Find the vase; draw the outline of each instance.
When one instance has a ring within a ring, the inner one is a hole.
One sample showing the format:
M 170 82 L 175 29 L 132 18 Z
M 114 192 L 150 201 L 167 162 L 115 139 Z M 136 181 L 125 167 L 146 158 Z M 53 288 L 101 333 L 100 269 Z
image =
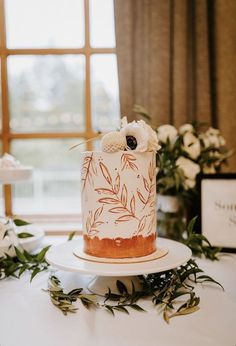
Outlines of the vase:
M 157 232 L 159 236 L 179 241 L 183 239 L 186 226 L 186 213 L 185 209 L 184 204 L 181 198 L 177 196 L 173 196 L 157 194 Z

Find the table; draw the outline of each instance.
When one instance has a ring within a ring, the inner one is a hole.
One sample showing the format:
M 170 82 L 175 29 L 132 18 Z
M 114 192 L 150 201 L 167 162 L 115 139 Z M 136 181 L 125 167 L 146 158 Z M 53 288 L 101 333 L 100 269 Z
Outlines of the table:
M 139 304 L 149 312 L 142 312 L 130 311 L 130 315 L 117 312 L 115 318 L 103 309 L 88 311 L 78 302 L 79 312 L 65 316 L 55 307 L 51 304 L 49 295 L 41 289 L 47 288 L 47 281 L 49 273 L 41 273 L 30 283 L 28 274 L 24 275 L 20 280 L 12 278 L 0 282 L 0 346 L 122 346 L 200 346 L 236 346 L 236 254 L 225 254 L 218 263 L 203 259 L 198 259 L 197 263 L 205 272 L 223 285 L 226 291 L 212 284 L 196 285 L 196 293 L 201 297 L 200 310 L 190 315 L 173 318 L 168 325 L 148 299 Z M 80 287 L 85 287 L 92 277 L 73 273 L 58 271 L 57 275 L 69 288 Z M 54 237 L 46 238 L 47 243 L 61 243 L 66 238 Z

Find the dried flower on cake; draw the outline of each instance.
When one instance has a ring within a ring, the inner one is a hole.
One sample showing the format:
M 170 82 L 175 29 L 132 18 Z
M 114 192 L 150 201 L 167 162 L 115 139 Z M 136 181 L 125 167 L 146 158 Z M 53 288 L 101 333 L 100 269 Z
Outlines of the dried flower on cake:
M 112 152 L 123 151 L 126 147 L 126 138 L 122 133 L 117 131 L 113 131 L 104 135 L 101 141 L 101 145 L 102 151 L 107 152 L 114 153 Z

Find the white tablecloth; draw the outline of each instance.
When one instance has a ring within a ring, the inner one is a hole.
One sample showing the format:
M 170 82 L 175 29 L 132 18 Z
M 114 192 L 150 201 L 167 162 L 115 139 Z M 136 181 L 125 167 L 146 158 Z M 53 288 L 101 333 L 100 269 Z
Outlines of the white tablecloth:
M 89 311 L 79 303 L 79 309 L 77 313 L 65 316 L 55 307 L 51 304 L 49 295 L 41 289 L 47 288 L 47 280 L 49 273 L 42 273 L 35 277 L 31 284 L 27 274 L 20 279 L 8 279 L 0 282 L 0 346 L 116 346 L 190 346 L 236 346 L 236 255 L 226 255 L 218 262 L 213 262 L 201 259 L 197 261 L 200 268 L 204 269 L 206 274 L 219 281 L 224 286 L 225 292 L 219 287 L 211 284 L 197 285 L 196 290 L 201 299 L 199 311 L 193 314 L 174 318 L 167 324 L 150 301 L 142 301 L 141 305 L 149 312 L 142 312 L 130 311 L 130 315 L 117 312 L 114 317 L 102 309 Z M 71 288 L 86 286 L 91 277 L 79 274 L 66 272 L 57 272 L 64 284 Z

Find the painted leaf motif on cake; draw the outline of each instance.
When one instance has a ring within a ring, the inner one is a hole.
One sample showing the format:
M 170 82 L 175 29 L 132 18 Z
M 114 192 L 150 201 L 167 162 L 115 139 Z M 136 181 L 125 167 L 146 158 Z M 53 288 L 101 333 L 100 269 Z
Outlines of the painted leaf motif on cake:
M 122 216 L 117 219 L 116 218 L 116 222 L 125 222 L 129 221 L 133 219 L 133 216 L 130 214 L 126 215 L 124 215 Z
M 86 230 L 88 234 L 90 228 L 91 228 L 92 213 L 92 211 L 89 211 L 89 212 L 86 222 Z
M 134 194 L 130 201 L 130 209 L 133 215 L 135 214 L 135 199 Z
M 97 171 L 95 163 L 93 157 L 93 153 L 90 155 L 88 155 L 84 157 L 82 167 L 81 173 L 82 177 L 81 179 L 82 183 L 82 190 L 84 190 L 87 183 L 88 182 L 92 187 L 94 183 L 93 180 L 93 174 L 96 175 L 97 173 Z
M 147 180 L 147 178 L 146 180 L 144 176 L 143 179 L 144 186 L 147 192 L 151 191 L 150 190 L 150 186 Z
M 156 210 L 155 212 L 154 208 L 150 214 L 150 218 L 148 228 L 148 230 L 147 234 L 149 235 L 153 230 L 155 226 L 156 222 Z
M 98 208 L 97 208 L 93 216 L 92 210 L 91 212 L 90 210 L 88 216 L 86 223 L 86 231 L 89 236 L 93 236 L 97 234 L 99 231 L 97 228 L 103 224 L 104 224 L 104 222 L 100 220 L 98 220 L 101 215 L 103 211 L 103 206 Z
M 140 200 L 143 204 L 146 204 L 146 200 L 144 196 L 142 194 L 139 189 L 137 189 L 137 193 Z
M 104 198 L 102 198 L 98 200 L 99 203 L 110 204 L 119 204 L 120 202 L 118 199 L 106 197 Z
M 126 208 L 127 202 L 127 188 L 125 184 L 123 184 L 121 194 L 121 202 Z
M 104 177 L 109 184 L 112 184 L 112 179 L 108 169 L 101 161 L 99 164 L 99 165 L 102 173 Z
M 122 164 L 122 166 L 121 170 L 127 169 L 138 170 L 138 168 L 136 164 L 133 162 L 137 160 L 136 159 L 132 154 L 123 154 L 121 158 Z
M 94 216 L 94 220 L 95 220 L 101 215 L 103 210 L 103 206 L 101 207 L 99 207 L 95 212 Z
M 119 193 L 120 187 L 120 176 L 118 173 L 117 176 L 115 180 L 114 189 L 114 193 L 117 194 Z
M 127 209 L 123 207 L 116 207 L 109 209 L 109 212 L 114 213 L 122 213 L 127 212 Z
M 143 216 L 140 221 L 138 227 L 137 234 L 140 234 L 144 229 L 146 225 L 146 216 Z
M 148 171 L 149 178 L 152 183 L 152 181 L 155 175 L 156 168 L 154 164 L 154 158 L 150 163 Z
M 115 194 L 113 190 L 106 188 L 96 188 L 95 191 L 99 194 L 113 195 Z

